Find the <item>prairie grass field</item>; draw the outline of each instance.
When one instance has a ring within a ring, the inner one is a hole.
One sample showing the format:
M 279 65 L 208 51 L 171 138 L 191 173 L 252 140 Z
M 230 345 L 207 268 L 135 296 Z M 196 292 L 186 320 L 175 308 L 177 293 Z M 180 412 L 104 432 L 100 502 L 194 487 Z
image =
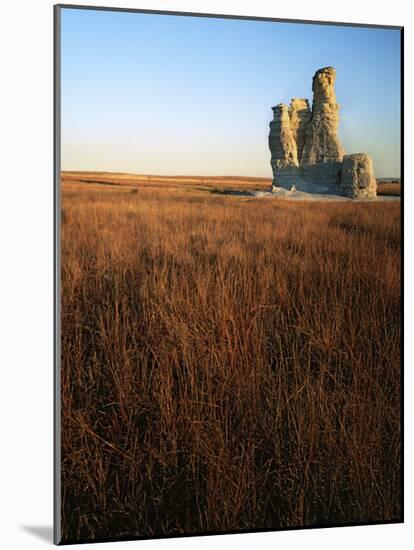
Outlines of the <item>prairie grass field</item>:
M 401 184 L 398 182 L 380 182 L 382 181 L 378 182 L 378 191 L 377 191 L 379 196 L 400 196 L 401 194 Z
M 400 520 L 401 514 L 400 473 L 400 203 L 308 202 L 226 196 L 215 193 L 216 187 L 261 189 L 267 181 L 167 182 L 155 179 L 139 183 L 76 175 L 62 179 L 61 269 L 62 379 L 62 540 L 139 537 Z

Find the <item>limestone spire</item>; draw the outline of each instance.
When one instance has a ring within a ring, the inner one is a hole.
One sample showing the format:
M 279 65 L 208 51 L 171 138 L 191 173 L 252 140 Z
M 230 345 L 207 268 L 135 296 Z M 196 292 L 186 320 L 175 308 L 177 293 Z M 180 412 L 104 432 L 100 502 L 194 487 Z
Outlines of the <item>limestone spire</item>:
M 269 146 L 271 153 L 271 163 L 273 171 L 290 166 L 298 166 L 298 159 L 296 142 L 293 135 L 290 125 L 289 110 L 286 104 L 281 103 L 273 107 L 273 119 L 270 124 L 269 142 Z
M 339 112 L 339 106 L 337 102 L 334 87 L 336 76 L 336 70 L 332 67 L 326 67 L 317 71 L 314 76 L 312 86 L 313 93 L 312 118 L 307 128 L 306 139 L 301 160 L 301 166 L 324 164 L 324 174 L 319 170 L 310 170 L 310 175 L 318 176 L 325 176 L 325 179 L 338 181 L 339 176 L 338 169 L 338 163 L 341 163 L 345 152 L 338 138 Z

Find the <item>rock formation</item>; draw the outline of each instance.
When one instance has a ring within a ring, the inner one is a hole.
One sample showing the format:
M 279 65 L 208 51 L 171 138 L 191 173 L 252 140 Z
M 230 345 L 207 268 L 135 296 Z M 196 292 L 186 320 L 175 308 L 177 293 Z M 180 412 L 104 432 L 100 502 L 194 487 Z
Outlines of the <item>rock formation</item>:
M 273 119 L 270 124 L 269 143 L 269 147 L 271 151 L 271 165 L 274 174 L 278 173 L 277 178 L 279 184 L 284 183 L 287 185 L 292 185 L 292 178 L 296 177 L 299 163 L 297 152 L 297 145 L 291 128 L 288 108 L 285 104 L 281 103 L 273 107 Z
M 317 71 L 313 78 L 312 89 L 313 93 L 312 118 L 307 129 L 305 146 L 302 157 L 303 175 L 306 179 L 318 180 L 322 183 L 340 183 L 340 171 L 342 159 L 345 152 L 338 139 L 339 111 L 339 106 L 336 101 L 334 86 L 337 71 L 332 67 L 327 67 Z
M 296 142 L 297 148 L 297 155 L 299 163 L 301 162 L 303 150 L 305 145 L 307 129 L 312 116 L 312 112 L 309 106 L 309 102 L 307 99 L 299 98 L 292 98 L 290 105 L 289 112 L 290 124 L 293 136 Z
M 273 169 L 283 168 L 289 166 L 298 166 L 298 162 L 297 147 L 290 124 L 289 111 L 287 106 L 281 103 L 273 107 L 273 119 L 270 124 L 269 145 L 271 152 L 271 164 Z
M 355 159 L 346 161 L 350 171 L 348 176 L 342 176 L 343 160 L 345 152 L 338 138 L 339 110 L 334 88 L 337 71 L 332 67 L 325 67 L 316 72 L 312 80 L 313 101 L 311 110 L 307 99 L 293 97 L 289 108 L 282 103 L 272 108 L 275 116 L 270 124 L 269 145 L 271 153 L 271 164 L 274 176 L 273 188 L 284 187 L 289 189 L 293 186 L 299 189 L 311 186 L 316 193 L 325 192 L 357 197 L 376 197 L 376 186 L 371 159 L 365 154 L 349 155 Z M 353 169 L 360 174 L 360 178 L 350 175 Z M 354 168 L 350 167 L 354 162 Z
M 353 198 L 371 198 L 376 196 L 376 180 L 374 174 L 372 159 L 366 154 L 361 153 L 357 154 L 346 155 L 343 157 L 341 181 L 341 187 L 344 195 Z

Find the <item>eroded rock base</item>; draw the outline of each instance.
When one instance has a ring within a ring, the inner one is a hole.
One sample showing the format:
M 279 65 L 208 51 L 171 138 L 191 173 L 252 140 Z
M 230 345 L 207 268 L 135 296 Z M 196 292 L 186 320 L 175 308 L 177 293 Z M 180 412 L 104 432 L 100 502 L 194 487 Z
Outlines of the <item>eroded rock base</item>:
M 341 185 L 341 189 L 344 195 L 351 198 L 376 198 L 377 185 L 374 173 L 372 160 L 367 154 L 359 153 L 360 154 L 345 155 L 342 164 Z

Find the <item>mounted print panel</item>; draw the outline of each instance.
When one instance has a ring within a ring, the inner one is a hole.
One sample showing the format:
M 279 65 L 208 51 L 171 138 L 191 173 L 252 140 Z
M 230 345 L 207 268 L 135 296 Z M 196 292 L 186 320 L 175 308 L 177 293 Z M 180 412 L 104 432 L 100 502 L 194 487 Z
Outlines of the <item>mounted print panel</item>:
M 55 203 L 56 249 L 55 542 L 59 544 L 383 523 L 402 522 L 401 209 L 402 28 L 66 6 L 55 6 Z

